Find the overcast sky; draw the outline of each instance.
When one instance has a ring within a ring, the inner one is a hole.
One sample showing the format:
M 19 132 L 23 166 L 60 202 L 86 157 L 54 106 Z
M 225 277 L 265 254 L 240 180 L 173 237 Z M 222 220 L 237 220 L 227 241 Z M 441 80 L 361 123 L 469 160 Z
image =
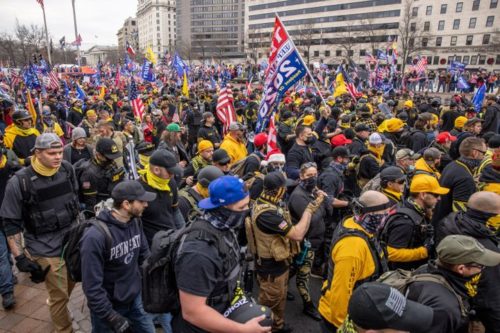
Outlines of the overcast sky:
M 137 0 L 75 0 L 78 31 L 82 38 L 82 48 L 86 50 L 94 45 L 117 45 L 116 33 L 128 16 L 134 17 L 137 9 Z M 13 32 L 16 18 L 23 24 L 36 24 L 43 28 L 43 15 L 41 7 L 36 0 L 0 0 L 0 32 Z M 44 0 L 48 30 L 55 47 L 62 36 L 66 36 L 66 42 L 69 43 L 75 40 L 72 6 L 72 0 Z

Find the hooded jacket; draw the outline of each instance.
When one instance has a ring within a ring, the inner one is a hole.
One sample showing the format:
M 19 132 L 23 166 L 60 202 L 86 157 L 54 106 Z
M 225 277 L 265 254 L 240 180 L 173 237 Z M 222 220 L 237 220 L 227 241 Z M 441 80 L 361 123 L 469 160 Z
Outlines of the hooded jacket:
M 16 155 L 19 159 L 20 164 L 24 166 L 24 160 L 28 157 L 32 155 L 31 149 L 35 146 L 36 137 L 40 135 L 39 131 L 35 128 L 23 129 L 13 124 L 6 128 L 5 132 L 4 141 L 5 147 L 12 150 Z
M 106 236 L 94 226 L 89 227 L 82 238 L 80 246 L 82 269 L 82 286 L 90 308 L 99 318 L 104 319 L 113 311 L 113 306 L 130 304 L 140 294 L 142 286 L 140 266 L 150 254 L 149 248 L 139 219 L 135 218 L 126 223 L 122 223 L 114 218 L 109 210 L 105 210 L 98 215 L 99 219 L 107 224 L 112 238 L 112 244 L 110 249 L 106 248 Z

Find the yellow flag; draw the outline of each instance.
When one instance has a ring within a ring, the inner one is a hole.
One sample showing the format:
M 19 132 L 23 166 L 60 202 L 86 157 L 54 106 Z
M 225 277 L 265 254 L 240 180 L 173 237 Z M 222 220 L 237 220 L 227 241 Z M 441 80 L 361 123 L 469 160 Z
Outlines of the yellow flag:
M 148 47 L 146 51 L 146 52 L 145 56 L 147 60 L 154 64 L 158 63 L 157 62 L 156 56 L 153 51 L 151 47 Z
M 189 97 L 189 90 L 187 76 L 185 71 L 184 73 L 183 80 L 182 93 L 185 97 Z
M 103 100 L 105 96 L 105 86 L 103 86 L 105 85 L 101 86 L 100 92 L 98 98 L 101 100 Z
M 342 73 L 338 73 L 336 77 L 336 85 L 333 97 L 335 98 L 344 94 L 346 94 L 348 93 L 344 79 Z
M 37 114 L 34 106 L 30 91 L 31 90 L 27 89 L 27 103 L 28 111 L 30 114 L 32 118 L 33 122 L 33 124 L 36 123 L 37 118 Z

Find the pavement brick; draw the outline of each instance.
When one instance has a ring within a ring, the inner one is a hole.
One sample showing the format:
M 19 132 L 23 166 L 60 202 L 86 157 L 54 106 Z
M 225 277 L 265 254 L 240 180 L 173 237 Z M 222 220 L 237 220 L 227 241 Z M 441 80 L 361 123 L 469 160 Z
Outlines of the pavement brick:
M 18 324 L 12 328 L 12 331 L 21 333 L 24 332 L 31 332 L 38 328 L 46 323 L 42 321 L 27 317 L 27 318 L 24 319 Z
M 10 331 L 13 327 L 20 323 L 22 320 L 26 318 L 26 316 L 10 312 L 4 318 L 0 319 L 0 329 L 7 330 L 5 331 Z

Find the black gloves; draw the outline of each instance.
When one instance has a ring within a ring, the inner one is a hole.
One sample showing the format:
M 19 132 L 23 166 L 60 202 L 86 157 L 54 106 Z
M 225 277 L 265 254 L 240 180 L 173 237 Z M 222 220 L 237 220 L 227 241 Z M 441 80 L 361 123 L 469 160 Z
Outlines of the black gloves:
M 435 242 L 433 237 L 427 237 L 424 242 L 424 244 L 423 246 L 427 249 L 428 253 L 428 256 L 431 257 L 434 251 Z
M 35 283 L 39 283 L 43 282 L 50 269 L 51 266 L 49 265 L 44 269 L 37 263 L 33 261 L 28 258 L 23 254 L 15 257 L 16 263 L 17 268 L 22 272 L 32 273 L 30 279 Z
M 16 257 L 15 256 L 16 264 L 16 265 L 19 270 L 19 271 L 24 272 L 31 273 L 35 271 L 42 271 L 42 270 L 41 266 L 37 263 L 29 259 L 23 254 L 20 255 Z
M 112 312 L 106 319 L 114 332 L 117 333 L 133 333 L 133 332 L 129 323 L 125 317 L 116 312 Z

